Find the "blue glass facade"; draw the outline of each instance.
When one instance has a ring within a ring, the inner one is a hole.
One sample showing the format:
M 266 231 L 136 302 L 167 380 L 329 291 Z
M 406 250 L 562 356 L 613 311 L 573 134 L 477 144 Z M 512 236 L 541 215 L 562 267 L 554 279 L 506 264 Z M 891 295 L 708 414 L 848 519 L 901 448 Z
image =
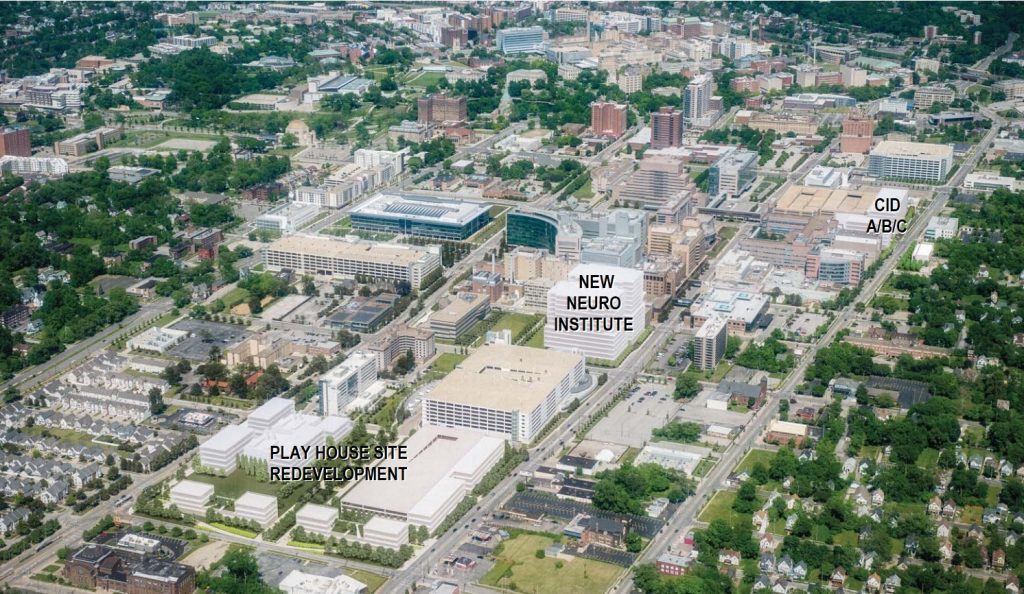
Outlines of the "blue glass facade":
M 540 213 L 509 212 L 507 216 L 506 229 L 506 241 L 509 246 L 522 246 L 548 250 L 553 255 L 556 250 L 556 242 L 558 231 L 558 221 L 551 217 Z

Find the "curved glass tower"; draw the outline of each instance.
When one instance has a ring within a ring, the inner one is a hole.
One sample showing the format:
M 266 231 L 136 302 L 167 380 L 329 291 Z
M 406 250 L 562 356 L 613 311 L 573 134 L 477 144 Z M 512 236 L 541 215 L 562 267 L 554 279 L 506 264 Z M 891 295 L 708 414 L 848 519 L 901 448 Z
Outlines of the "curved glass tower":
M 546 250 L 550 253 L 554 254 L 556 250 L 556 241 L 558 233 L 558 220 L 553 216 L 541 213 L 517 211 L 508 212 L 507 218 L 506 231 L 507 242 L 509 246 L 523 246 Z

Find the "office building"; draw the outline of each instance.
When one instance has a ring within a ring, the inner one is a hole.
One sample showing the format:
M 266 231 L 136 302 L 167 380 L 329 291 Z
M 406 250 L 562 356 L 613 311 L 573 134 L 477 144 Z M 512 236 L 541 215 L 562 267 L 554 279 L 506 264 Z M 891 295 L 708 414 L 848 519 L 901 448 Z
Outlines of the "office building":
M 998 189 L 1004 189 L 1008 191 L 1015 191 L 1022 186 L 1021 182 L 1013 177 L 999 175 L 993 172 L 972 172 L 965 176 L 963 185 L 965 189 L 984 192 L 988 192 Z
M 465 96 L 451 96 L 446 93 L 439 93 L 425 96 L 417 99 L 417 110 L 418 116 L 417 121 L 422 124 L 433 123 L 447 123 L 462 122 L 467 120 L 467 101 Z
M 301 527 L 308 532 L 312 532 L 319 535 L 329 537 L 334 530 L 334 526 L 340 514 L 338 508 L 310 503 L 306 503 L 295 515 L 295 520 L 296 526 Z
M 724 355 L 727 341 L 727 319 L 723 316 L 714 316 L 705 321 L 698 330 L 694 338 L 694 364 L 701 370 L 714 370 L 718 363 Z
M 506 217 L 506 241 L 509 246 L 522 246 L 545 250 L 551 254 L 556 254 L 556 244 L 559 228 L 558 219 L 552 214 L 539 211 L 529 211 L 517 208 L 508 213 Z
M 214 485 L 190 480 L 181 480 L 169 490 L 169 500 L 171 505 L 177 507 L 179 511 L 198 516 L 205 516 L 206 508 L 214 494 Z
M 421 195 L 383 193 L 361 203 L 349 212 L 353 229 L 410 235 L 448 240 L 465 240 L 487 225 L 491 220 L 490 212 L 491 204 L 485 203 L 457 200 Z
M 932 216 L 926 228 L 924 238 L 929 240 L 942 239 L 951 239 L 957 236 L 959 228 L 959 219 L 954 217 Z
M 660 149 L 668 147 L 681 146 L 684 132 L 684 112 L 679 111 L 672 107 L 666 106 L 651 114 L 650 122 L 651 134 L 650 145 L 652 149 Z
M 682 159 L 666 156 L 648 155 L 639 162 L 638 169 L 615 184 L 612 189 L 612 200 L 627 203 L 634 203 L 648 209 L 656 209 L 671 201 L 682 193 L 689 192 L 691 196 L 696 194 L 696 187 L 689 175 Z
M 447 306 L 431 314 L 430 319 L 430 327 L 436 337 L 448 340 L 455 340 L 487 316 L 490 311 L 490 298 L 484 294 L 468 292 L 461 292 L 456 295 Z
M 308 104 L 316 102 L 329 95 L 341 95 L 352 94 L 360 96 L 368 90 L 373 84 L 372 80 L 341 73 L 340 71 L 332 71 L 324 75 L 307 78 L 307 89 L 302 96 L 303 102 Z
M 341 363 L 321 376 L 318 383 L 320 414 L 325 415 L 340 415 L 346 413 L 350 404 L 359 399 L 378 378 L 378 363 L 376 355 L 372 352 L 360 350 L 353 353 Z
M 812 114 L 795 114 L 784 111 L 780 112 L 753 112 L 749 110 L 741 110 L 736 113 L 735 120 L 736 124 L 744 124 L 753 129 L 759 131 L 774 130 L 779 136 L 791 133 L 798 135 L 811 135 L 816 133 L 820 125 L 819 118 Z
M 643 86 L 644 70 L 635 66 L 631 66 L 626 68 L 616 76 L 616 84 L 623 93 L 630 94 L 640 92 Z
M 12 127 L 0 128 L 0 156 L 31 157 L 32 153 L 29 128 L 25 127 L 18 128 Z
M 683 100 L 683 111 L 688 122 L 693 122 L 705 118 L 711 110 L 710 105 L 710 100 L 714 92 L 714 80 L 711 73 L 702 73 L 693 78 L 684 89 Z
M 928 111 L 935 103 L 941 103 L 948 106 L 955 98 L 955 94 L 954 90 L 943 85 L 933 85 L 918 88 L 915 92 L 914 97 L 914 106 L 917 111 Z
M 868 167 L 869 175 L 879 178 L 892 178 L 916 181 L 943 182 L 951 170 L 953 161 L 953 147 L 949 145 L 893 141 L 886 140 L 879 143 L 869 154 Z
M 582 355 L 519 346 L 492 344 L 479 348 L 435 386 L 423 402 L 423 423 L 428 426 L 473 429 L 521 443 L 530 443 L 554 415 L 572 400 L 573 394 L 588 384 L 584 359 Z
M 287 235 L 295 232 L 312 222 L 320 214 L 320 207 L 315 204 L 293 203 L 282 203 L 256 218 L 255 223 L 257 231 L 266 231 L 282 235 Z
M 160 559 L 148 554 L 125 550 L 109 546 L 89 543 L 69 555 L 62 570 L 62 576 L 70 584 L 80 589 L 125 592 L 129 594 L 192 594 L 196 589 L 194 567 Z
M 866 254 L 862 252 L 844 249 L 817 247 L 808 254 L 805 272 L 806 278 L 838 285 L 856 285 L 860 282 L 866 263 Z
M 842 122 L 842 132 L 840 136 L 840 151 L 846 153 L 854 153 L 867 154 L 871 149 L 874 127 L 874 122 L 871 118 L 863 116 L 862 114 L 852 114 Z
M 240 425 L 228 425 L 222 429 L 199 447 L 200 463 L 211 470 L 225 474 L 231 474 L 237 467 L 237 459 L 244 449 L 246 444 L 253 438 L 254 432 L 246 426 Z
M 615 361 L 642 332 L 646 325 L 646 314 L 643 272 L 636 270 L 598 264 L 581 264 L 571 271 L 567 280 L 556 283 L 548 293 L 547 317 L 544 336 L 546 348 L 561 351 L 579 353 L 591 358 Z M 600 320 L 598 330 L 589 328 L 569 329 L 560 325 L 579 316 Z M 591 279 L 593 275 L 612 279 L 611 286 L 599 288 L 582 286 L 581 277 Z M 591 306 L 585 311 L 578 310 L 573 304 L 581 302 L 598 304 L 602 298 L 618 300 L 618 308 Z M 620 321 L 617 327 L 606 331 L 612 321 Z
M 716 197 L 735 198 L 752 186 L 757 174 L 757 153 L 743 149 L 737 149 L 715 162 L 708 170 L 709 194 Z
M 293 570 L 278 584 L 277 588 L 287 594 L 365 594 L 369 591 L 367 585 L 349 576 L 342 574 L 332 577 L 323 576 L 307 573 L 297 570 Z
M 382 336 L 375 342 L 365 348 L 377 358 L 377 366 L 379 370 L 389 369 L 397 358 L 411 351 L 417 364 L 421 363 L 431 358 L 436 353 L 435 335 L 430 329 L 416 328 L 405 325 L 401 325 Z
M 409 282 L 413 288 L 420 288 L 423 281 L 441 268 L 440 246 L 428 246 L 422 247 L 403 244 L 387 244 L 311 235 L 296 234 L 276 240 L 264 249 L 264 265 L 272 271 L 291 270 L 299 274 L 351 278 L 358 275 L 381 279 Z
M 482 419 L 489 410 L 484 408 L 463 410 L 460 405 L 452 403 L 452 418 L 437 412 L 449 404 L 433 399 L 438 390 L 448 393 L 449 378 L 462 372 L 460 366 L 439 383 L 424 402 L 424 425 L 403 443 L 406 448 L 408 459 L 418 461 L 415 469 L 410 467 L 401 480 L 388 482 L 385 489 L 378 483 L 364 481 L 357 484 L 342 497 L 341 504 L 344 509 L 368 512 L 376 516 L 364 526 L 363 539 L 375 546 L 397 548 L 408 541 L 408 524 L 425 527 L 432 533 L 501 458 L 504 452 L 504 439 L 498 435 L 489 435 L 485 431 L 454 429 L 461 424 L 456 417 L 465 412 L 467 421 Z M 486 374 L 500 372 L 493 370 L 480 370 L 485 376 L 481 381 L 474 378 L 477 389 L 470 399 L 485 406 L 502 406 L 499 397 L 503 395 L 499 382 L 497 389 L 486 381 Z M 408 461 L 388 459 L 380 463 L 383 468 L 406 465 Z M 490 361 L 498 365 L 511 365 L 510 361 Z M 477 357 L 478 350 L 465 361 L 462 366 Z
M 591 104 L 591 132 L 596 136 L 618 138 L 623 134 L 627 127 L 627 105 L 610 102 L 596 102 Z
M 691 307 L 691 318 L 693 327 L 700 327 L 708 320 L 717 316 L 724 316 L 727 320 L 729 334 L 739 334 L 753 330 L 762 320 L 762 318 L 768 311 L 769 300 L 767 296 L 746 291 L 738 291 L 721 288 L 712 288 L 709 292 L 701 294 Z
M 505 54 L 536 53 L 541 52 L 544 40 L 544 30 L 540 25 L 522 28 L 505 28 L 497 31 L 495 44 L 497 49 Z
M 7 155 L 0 158 L 0 173 L 11 173 L 22 176 L 29 175 L 38 175 L 59 177 L 65 175 L 70 171 L 66 160 L 58 158 L 34 157 L 23 157 Z
M 1007 99 L 1015 99 L 1024 98 L 1024 79 L 1018 79 L 1009 79 L 997 81 L 991 84 L 994 92 L 1002 92 L 1006 95 Z
M 55 142 L 54 152 L 58 155 L 78 157 L 103 148 L 111 141 L 121 138 L 122 134 L 122 128 L 103 127 L 91 131 L 82 133 L 60 141 Z
M 255 522 L 262 528 L 268 528 L 275 524 L 278 518 L 277 497 L 247 491 L 234 502 L 234 514 L 236 518 Z

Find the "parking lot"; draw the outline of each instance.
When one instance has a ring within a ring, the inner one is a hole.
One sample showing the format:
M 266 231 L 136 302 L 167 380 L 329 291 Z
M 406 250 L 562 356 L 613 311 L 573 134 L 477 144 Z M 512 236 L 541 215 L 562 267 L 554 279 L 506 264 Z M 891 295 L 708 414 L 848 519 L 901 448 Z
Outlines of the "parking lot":
M 678 420 L 693 422 L 703 425 L 712 424 L 726 425 L 732 427 L 745 425 L 751 417 L 751 413 L 743 413 L 710 409 L 706 407 L 707 397 L 710 391 L 704 390 L 690 402 L 684 405 L 677 416 Z
M 207 361 L 211 348 L 218 347 L 222 352 L 237 345 L 252 335 L 250 331 L 241 326 L 207 321 L 184 319 L 170 327 L 176 330 L 184 330 L 190 332 L 191 336 L 168 351 L 169 356 L 196 361 Z
M 673 385 L 639 384 L 639 390 L 615 406 L 604 419 L 600 421 L 587 436 L 594 441 L 617 443 L 637 448 L 643 447 L 644 443 L 650 441 L 652 429 L 661 427 L 674 417 L 680 408 L 680 404 L 672 399 Z

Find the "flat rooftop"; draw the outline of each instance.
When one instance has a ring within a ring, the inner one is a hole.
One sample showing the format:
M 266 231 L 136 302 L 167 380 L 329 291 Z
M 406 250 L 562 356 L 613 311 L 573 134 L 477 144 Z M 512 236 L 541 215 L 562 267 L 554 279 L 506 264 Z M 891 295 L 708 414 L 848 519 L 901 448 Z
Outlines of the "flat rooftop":
M 496 410 L 510 411 L 514 410 L 531 411 L 553 391 L 582 359 L 580 355 L 549 350 L 510 345 L 487 345 L 476 350 L 447 376 L 437 384 L 427 398 L 433 400 L 485 407 Z
M 213 494 L 214 490 L 214 486 L 210 484 L 185 479 L 179 482 L 169 490 L 173 494 L 188 497 L 195 497 L 200 498 L 207 497 Z
M 238 507 L 263 508 L 267 508 L 273 506 L 276 510 L 277 501 L 276 497 L 249 491 L 247 491 L 235 501 L 236 510 Z
M 817 187 L 798 185 L 793 185 L 788 188 L 784 194 L 777 199 L 774 208 L 776 212 L 784 211 L 788 213 L 809 215 L 842 213 L 857 214 L 863 214 L 874 211 L 874 203 L 879 194 L 878 190 L 870 189 L 836 189 L 825 187 Z
M 440 494 L 435 488 L 447 492 L 451 489 L 463 488 L 463 482 L 455 479 L 452 475 L 475 475 L 469 467 L 482 465 L 494 450 L 504 448 L 504 440 L 475 431 L 423 426 L 403 444 L 407 447 L 408 460 L 384 460 L 380 467 L 408 466 L 410 470 L 405 473 L 405 480 L 387 483 L 386 488 L 382 488 L 382 484 L 371 481 L 361 481 L 342 498 L 342 503 L 358 507 L 384 510 L 397 515 L 405 515 L 414 510 L 430 515 L 430 505 L 440 505 L 435 496 Z
M 296 234 L 276 240 L 267 248 L 268 250 L 332 258 L 405 266 L 422 261 L 430 252 L 424 248 L 402 244 L 388 244 L 302 234 Z
M 490 210 L 490 204 L 417 195 L 382 193 L 356 206 L 350 211 L 351 215 L 371 216 L 381 218 L 462 226 L 469 223 Z
M 464 292 L 457 295 L 447 306 L 431 315 L 431 321 L 455 323 L 461 320 L 464 316 L 475 308 L 480 306 L 489 297 L 478 293 Z
M 871 152 L 872 155 L 878 155 L 896 157 L 909 157 L 952 158 L 953 154 L 953 147 L 949 145 L 885 140 L 883 140 Z
M 702 295 L 694 305 L 694 316 L 709 318 L 717 316 L 725 316 L 731 319 L 741 319 L 748 325 L 756 319 L 768 298 L 763 294 L 744 291 L 738 291 L 716 288 L 709 293 Z

